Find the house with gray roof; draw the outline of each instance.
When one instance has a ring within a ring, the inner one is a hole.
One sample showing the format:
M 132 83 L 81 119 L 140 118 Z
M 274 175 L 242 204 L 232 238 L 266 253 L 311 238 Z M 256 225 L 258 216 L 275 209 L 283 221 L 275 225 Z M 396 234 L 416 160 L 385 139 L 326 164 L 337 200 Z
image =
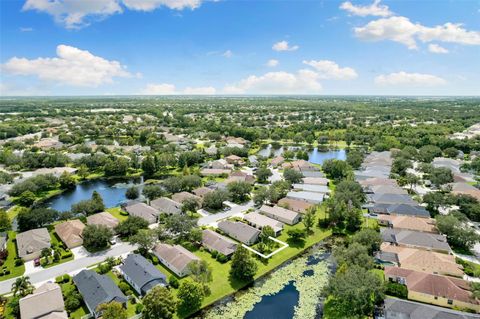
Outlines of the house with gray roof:
M 109 303 L 114 301 L 121 303 L 126 308 L 127 298 L 118 287 L 111 278 L 105 275 L 101 275 L 92 270 L 85 269 L 73 277 L 73 281 L 81 295 L 90 313 L 96 318 L 100 317 L 102 313 L 98 311 L 98 306 L 105 303 Z
M 174 245 L 174 246 L 162 243 L 159 243 L 154 247 L 153 252 L 165 266 L 173 272 L 179 277 L 183 277 L 189 274 L 188 266 L 191 262 L 200 260 L 200 258 L 180 245 Z
M 411 198 L 410 195 L 404 194 L 389 194 L 386 193 L 382 194 L 367 194 L 367 200 L 373 203 L 378 204 L 399 204 L 418 205 L 418 203 Z
M 413 248 L 428 250 L 449 254 L 452 250 L 447 242 L 447 239 L 445 235 L 407 230 L 391 228 L 385 228 L 381 230 L 381 234 L 383 241 L 395 245 Z
M 124 260 L 122 265 L 119 268 L 122 273 L 124 278 L 135 290 L 140 295 L 145 295 L 149 290 L 158 285 L 167 286 L 167 280 L 166 276 L 144 257 L 138 254 L 129 254 Z
M 426 218 L 430 218 L 430 213 L 423 207 L 418 205 L 400 204 L 375 204 L 371 207 L 368 208 L 370 213 L 380 214 L 397 215 L 412 216 Z
M 239 222 L 226 221 L 222 221 L 218 223 L 218 228 L 226 234 L 231 237 L 247 245 L 252 245 L 257 241 L 260 234 L 259 230 L 245 223 Z
M 237 247 L 237 243 L 222 235 L 214 231 L 209 229 L 205 229 L 202 233 L 202 245 L 207 249 L 212 252 L 212 251 L 216 251 L 228 257 L 236 251 Z
M 176 215 L 181 213 L 182 211 L 182 204 L 166 197 L 161 197 L 150 202 L 150 206 L 162 213 L 164 213 L 170 215 Z
M 51 238 L 47 228 L 39 228 L 20 233 L 16 235 L 16 239 L 18 255 L 21 258 L 25 261 L 33 260 L 40 257 L 42 249 L 51 247 Z
M 296 190 L 300 190 L 305 191 L 317 193 L 329 193 L 330 191 L 328 187 L 324 185 L 308 184 L 303 183 L 301 184 L 293 184 L 293 188 Z
M 301 218 L 300 214 L 294 211 L 278 206 L 273 206 L 263 205 L 259 210 L 260 213 L 268 217 L 289 225 L 293 225 L 299 222 Z
M 291 199 L 303 201 L 313 204 L 319 204 L 323 202 L 325 194 L 305 191 L 292 191 L 288 192 L 286 197 Z
M 389 297 L 384 300 L 384 318 L 387 319 L 476 319 L 480 318 L 480 316 L 476 314 L 472 314 L 455 310 L 445 308 L 427 304 L 394 298 Z
M 251 225 L 261 230 L 262 229 L 267 226 L 271 227 L 273 230 L 275 234 L 275 236 L 278 236 L 283 229 L 283 223 L 276 220 L 263 215 L 256 212 L 253 212 L 246 214 L 243 216 L 244 220 L 248 222 Z
M 126 211 L 130 214 L 128 215 L 139 217 L 145 220 L 150 224 L 152 224 L 156 223 L 161 212 L 157 209 L 144 203 L 136 203 L 134 204 L 125 206 L 124 209 Z

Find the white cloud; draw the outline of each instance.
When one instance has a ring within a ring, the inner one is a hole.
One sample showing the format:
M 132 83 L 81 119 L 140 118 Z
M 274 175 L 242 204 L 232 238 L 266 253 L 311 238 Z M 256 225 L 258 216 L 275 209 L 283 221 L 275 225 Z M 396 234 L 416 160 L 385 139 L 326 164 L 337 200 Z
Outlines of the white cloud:
M 375 84 L 383 86 L 430 86 L 428 87 L 443 85 L 447 83 L 446 79 L 433 75 L 429 74 L 413 73 L 409 73 L 403 71 L 399 72 L 376 76 L 374 80 Z
M 114 14 L 122 13 L 125 7 L 128 9 L 138 11 L 151 11 L 163 6 L 173 10 L 194 9 L 198 8 L 203 0 L 53 0 L 26 0 L 22 10 L 34 10 L 47 13 L 54 17 L 55 21 L 70 29 L 76 29 L 89 25 L 89 18 L 102 19 Z
M 233 56 L 233 52 L 230 50 L 226 50 L 223 54 L 222 52 L 222 56 L 227 58 L 231 58 Z
M 266 66 L 271 67 L 275 67 L 279 65 L 279 61 L 275 59 L 271 59 L 267 61 Z
M 446 54 L 450 52 L 445 48 L 437 44 L 429 44 L 428 49 L 430 52 L 438 54 Z
M 339 8 L 349 12 L 350 14 L 363 17 L 368 16 L 378 16 L 385 17 L 389 16 L 393 14 L 386 5 L 381 5 L 379 0 L 375 0 L 371 5 L 367 5 L 363 6 L 353 4 L 349 1 L 343 2 Z
M 417 49 L 417 40 L 428 43 L 434 41 L 447 42 L 468 45 L 480 45 L 480 31 L 469 31 L 463 28 L 462 24 L 447 23 L 433 27 L 427 27 L 417 23 L 412 23 L 408 18 L 399 16 L 384 18 L 372 21 L 362 27 L 354 28 L 354 33 L 359 38 L 368 41 L 374 41 L 389 40 L 401 43 L 405 45 L 410 49 Z
M 320 92 L 322 88 L 321 84 L 318 81 L 319 77 L 317 73 L 313 71 L 305 69 L 301 69 L 297 73 L 279 72 L 269 72 L 260 76 L 252 75 L 233 85 L 227 86 L 224 88 L 223 92 L 227 94 L 316 94 Z
M 213 87 L 187 87 L 183 90 L 177 91 L 175 85 L 166 83 L 158 84 L 151 83 L 147 85 L 144 89 L 140 91 L 140 94 L 145 95 L 213 95 L 216 93 L 216 89 Z
M 56 51 L 58 57 L 48 58 L 41 58 L 31 59 L 14 57 L 10 59 L 2 66 L 2 70 L 13 75 L 30 76 L 36 76 L 41 80 L 51 81 L 60 84 L 66 84 L 74 86 L 78 86 L 97 87 L 106 83 L 112 83 L 114 77 L 131 77 L 130 73 L 126 71 L 126 68 L 117 61 L 105 59 L 101 57 L 93 55 L 88 51 L 65 45 L 58 45 Z
M 295 51 L 299 49 L 299 47 L 298 45 L 290 46 L 288 42 L 286 41 L 282 41 L 275 43 L 272 47 L 272 49 L 275 51 Z
M 350 80 L 358 77 L 358 75 L 353 68 L 347 67 L 342 68 L 336 63 L 332 61 L 326 60 L 312 60 L 308 61 L 303 61 L 303 63 L 312 67 L 317 71 L 319 78 L 324 79 Z
M 133 10 L 146 11 L 151 11 L 163 6 L 173 10 L 194 9 L 198 8 L 201 4 L 202 0 L 122 0 L 126 7 Z

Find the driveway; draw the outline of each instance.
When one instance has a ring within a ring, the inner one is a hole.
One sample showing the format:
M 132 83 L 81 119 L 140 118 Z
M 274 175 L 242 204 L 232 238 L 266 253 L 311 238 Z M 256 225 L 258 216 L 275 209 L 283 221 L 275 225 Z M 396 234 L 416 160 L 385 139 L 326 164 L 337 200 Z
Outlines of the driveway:
M 245 204 L 239 205 L 231 206 L 231 209 L 227 211 L 202 217 L 198 221 L 198 226 L 208 226 L 217 227 L 217 223 L 221 220 L 236 216 L 242 216 L 243 213 L 254 206 L 253 200 L 251 200 Z
M 77 259 L 49 268 L 44 269 L 28 274 L 30 280 L 33 285 L 37 285 L 49 281 L 54 281 L 56 277 L 65 274 L 73 275 L 93 264 L 99 263 L 110 257 L 117 257 L 128 253 L 136 249 L 136 247 L 127 243 L 119 243 L 108 250 L 88 255 L 88 256 Z M 0 294 L 10 293 L 12 284 L 15 280 L 15 278 L 0 282 Z
M 269 182 L 272 183 L 277 181 L 281 181 L 283 179 L 282 176 L 282 172 L 281 174 L 277 168 L 273 168 L 275 169 L 271 169 L 272 173 L 272 176 L 269 177 Z

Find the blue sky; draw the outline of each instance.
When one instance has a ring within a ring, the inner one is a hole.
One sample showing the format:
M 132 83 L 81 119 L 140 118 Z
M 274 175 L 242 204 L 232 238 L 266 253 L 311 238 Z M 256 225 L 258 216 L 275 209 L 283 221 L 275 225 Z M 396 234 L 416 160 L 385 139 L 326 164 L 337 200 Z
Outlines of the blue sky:
M 24 0 L 0 1 L 0 91 L 2 95 L 213 94 L 232 94 L 411 95 L 478 95 L 480 91 L 480 1 L 381 1 L 376 0 L 326 1 L 288 1 L 120 0 Z

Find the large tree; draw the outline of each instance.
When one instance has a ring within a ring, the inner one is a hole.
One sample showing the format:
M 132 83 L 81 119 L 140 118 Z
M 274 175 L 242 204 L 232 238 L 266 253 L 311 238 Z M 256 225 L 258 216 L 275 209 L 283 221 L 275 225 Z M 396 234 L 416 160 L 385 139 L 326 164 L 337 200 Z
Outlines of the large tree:
M 128 317 L 126 309 L 125 309 L 121 303 L 114 301 L 112 301 L 112 302 L 100 304 L 96 310 L 102 314 L 102 319 L 127 319 Z
M 58 215 L 58 211 L 48 208 L 35 208 L 30 210 L 26 209 L 20 211 L 20 212 L 17 216 L 17 223 L 19 231 L 23 232 L 32 229 L 40 228 L 50 224 L 54 222 Z
M 176 306 L 176 301 L 171 292 L 168 288 L 158 285 L 149 291 L 143 299 L 143 304 L 144 308 L 142 314 L 144 319 L 170 319 L 174 317 Z
M 140 229 L 144 229 L 148 228 L 148 222 L 142 218 L 135 216 L 129 216 L 127 219 L 121 222 L 117 225 L 115 229 L 118 234 L 122 237 L 129 237 L 136 234 Z
M 238 246 L 238 247 L 234 254 L 233 254 L 230 272 L 231 276 L 239 280 L 244 281 L 251 281 L 256 273 L 258 267 L 256 261 L 252 257 L 247 249 L 242 246 Z
M 113 236 L 113 233 L 111 229 L 105 226 L 101 225 L 87 225 L 84 229 L 82 235 L 83 241 L 83 245 L 87 250 L 92 251 L 96 251 L 104 249 L 108 247 L 110 241 Z
M 204 288 L 202 284 L 194 281 L 190 279 L 185 279 L 187 280 L 182 281 L 178 290 L 177 296 L 179 300 L 179 311 L 186 314 L 194 311 L 199 309 L 205 296 L 204 292 Z

